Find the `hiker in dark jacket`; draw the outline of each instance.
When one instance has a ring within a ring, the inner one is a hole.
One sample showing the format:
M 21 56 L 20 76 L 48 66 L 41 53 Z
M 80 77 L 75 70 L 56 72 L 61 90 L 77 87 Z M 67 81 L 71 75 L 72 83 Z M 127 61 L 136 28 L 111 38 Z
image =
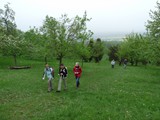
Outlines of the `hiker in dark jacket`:
M 64 86 L 64 90 L 68 89 L 67 88 L 66 78 L 68 74 L 67 68 L 62 64 L 60 66 L 59 73 L 60 79 L 59 80 L 57 93 L 58 92 L 62 91 L 61 90 L 61 85 L 63 79 Z

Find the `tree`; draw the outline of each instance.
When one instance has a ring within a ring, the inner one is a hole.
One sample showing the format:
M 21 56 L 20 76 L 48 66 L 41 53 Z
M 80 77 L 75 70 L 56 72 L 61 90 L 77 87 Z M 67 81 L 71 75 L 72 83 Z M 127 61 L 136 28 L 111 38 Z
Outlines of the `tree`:
M 25 40 L 19 37 L 8 36 L 7 38 L 6 36 L 5 47 L 3 49 L 4 53 L 3 51 L 3 55 L 9 55 L 13 56 L 14 60 L 15 66 L 17 66 L 17 56 L 19 56 L 25 53 L 26 49 L 26 45 L 27 45 L 25 41 L 23 41 Z
M 109 58 L 109 61 L 112 61 L 114 59 L 116 61 L 120 60 L 119 59 L 118 56 L 118 52 L 119 46 L 117 45 L 113 46 L 111 46 L 110 45 L 108 54 Z
M 95 43 L 93 52 L 95 61 L 96 63 L 100 62 L 104 54 L 104 47 L 102 42 L 100 38 L 98 38 Z
M 50 49 L 53 49 L 53 51 L 52 51 L 56 57 L 59 61 L 59 64 L 61 64 L 63 58 L 71 53 L 71 51 L 82 59 L 84 59 L 84 57 L 87 52 L 83 52 L 81 51 L 85 49 L 77 49 L 77 47 L 80 48 L 85 48 L 85 44 L 86 40 L 88 40 L 92 34 L 90 31 L 87 31 L 86 22 L 90 20 L 87 17 L 86 11 L 84 15 L 82 18 L 78 16 L 77 16 L 73 19 L 69 19 L 67 15 L 62 15 L 60 19 L 58 20 L 55 18 L 47 16 L 41 29 L 44 35 L 48 38 L 48 42 L 50 43 Z M 81 46 L 76 46 L 79 45 Z
M 4 5 L 4 10 L 2 9 L 0 9 L 0 43 L 1 53 L 3 48 L 4 48 L 6 39 L 7 39 L 7 36 L 12 35 L 13 35 L 12 29 L 13 30 L 15 26 L 14 22 L 14 18 L 15 12 L 9 7 L 9 3 Z
M 80 58 L 82 62 L 82 67 L 83 65 L 83 61 L 88 61 L 90 55 L 89 50 L 87 46 L 87 40 L 88 42 L 91 38 L 92 39 L 93 32 L 91 30 L 87 30 L 87 21 L 88 23 L 91 19 L 87 18 L 87 13 L 85 12 L 83 16 L 84 17 L 80 17 L 77 15 L 74 19 L 72 23 L 69 32 L 70 30 L 70 34 L 71 46 L 75 45 L 73 46 L 75 47 L 71 47 L 73 48 L 72 51 L 75 51 L 74 54 L 78 55 L 76 56 Z M 77 45 L 74 44 L 76 43 Z M 76 52 L 75 50 L 76 48 Z M 77 42 L 74 42 L 75 41 Z M 80 46 L 77 46 L 78 45 Z
M 146 27 L 148 32 L 154 39 L 155 37 L 155 39 L 160 37 L 160 4 L 158 1 L 157 3 L 157 7 L 156 5 L 157 10 L 155 11 L 150 10 L 150 14 L 149 12 L 150 18 L 151 20 L 146 21 L 149 23 L 146 25 Z
M 148 20 L 148 24 L 146 25 L 147 31 L 150 36 L 150 40 L 152 41 L 151 44 L 151 48 L 153 49 L 150 49 L 150 53 L 152 53 L 152 61 L 155 62 L 160 62 L 160 51 L 159 53 L 160 49 L 160 4 L 158 1 L 157 4 L 156 9 L 158 10 L 153 11 L 151 10 L 149 14 L 150 16 L 150 20 Z
M 47 63 L 47 56 L 51 56 L 49 51 L 47 51 L 51 49 L 46 49 L 48 44 L 47 41 L 47 40 L 46 36 L 42 34 L 40 30 L 34 27 L 35 28 L 32 28 L 24 33 L 24 38 L 28 45 L 28 49 L 29 48 L 25 56 L 26 57 L 30 59 L 44 59 L 45 63 Z
M 119 53 L 118 51 L 119 59 L 121 59 L 122 60 L 126 58 L 126 60 L 127 58 L 129 62 L 130 61 L 132 65 L 138 65 L 138 62 L 147 63 L 149 60 L 149 50 L 148 45 L 149 47 L 149 42 L 147 38 L 148 37 L 137 33 L 132 33 L 128 35 L 127 35 L 122 43 L 119 48 Z
M 44 22 L 44 24 L 41 29 L 43 33 L 46 37 L 47 38 L 47 42 L 49 43 L 47 47 L 48 49 L 50 46 L 50 51 L 52 48 L 52 53 L 54 53 L 54 54 L 59 61 L 59 64 L 63 63 L 62 62 L 63 57 L 67 54 L 68 48 L 69 39 L 68 38 L 68 27 L 69 29 L 68 25 L 70 24 L 70 19 L 66 16 L 68 15 L 62 15 L 62 16 L 59 21 L 52 17 L 46 16 L 46 18 Z
M 95 44 L 93 39 L 90 39 L 88 46 L 87 46 L 89 50 L 90 55 L 89 58 L 89 62 L 91 62 L 94 57 L 94 44 Z
M 4 10 L 2 9 L 0 9 L 0 28 L 2 31 L 0 38 L 1 44 L 0 48 L 3 55 L 9 55 L 13 56 L 15 65 L 17 65 L 17 59 L 16 61 L 17 56 L 19 56 L 25 51 L 26 45 L 26 44 L 22 37 L 23 36 L 21 31 L 16 28 L 15 19 L 15 12 L 9 7 L 9 3 L 4 5 Z
M 10 3 L 8 3 L 4 5 L 4 10 L 2 9 L 0 9 L 0 16 L 1 26 L 5 29 L 3 30 L 7 36 L 9 35 L 13 35 L 14 36 L 16 32 L 15 16 L 15 12 L 9 7 Z
M 142 36 L 141 37 L 140 41 L 141 45 L 139 49 L 140 49 L 139 58 L 143 65 L 147 65 L 148 62 L 152 61 L 152 57 L 151 56 L 152 54 L 150 48 L 151 50 L 150 45 L 151 47 L 151 42 L 148 35 L 147 34 Z
M 76 52 L 74 53 L 78 56 L 77 57 L 81 59 L 82 65 L 80 66 L 84 66 L 83 65 L 84 60 L 86 62 L 88 62 L 90 55 L 89 49 L 88 49 L 87 45 L 83 45 L 82 43 L 77 43 L 77 45 L 75 49 Z

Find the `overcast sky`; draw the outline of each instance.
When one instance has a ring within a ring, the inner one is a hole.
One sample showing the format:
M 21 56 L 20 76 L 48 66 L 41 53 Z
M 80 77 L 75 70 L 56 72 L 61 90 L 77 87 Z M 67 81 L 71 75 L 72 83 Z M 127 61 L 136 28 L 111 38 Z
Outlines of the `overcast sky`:
M 71 18 L 75 17 L 77 15 L 81 16 L 81 18 L 86 10 L 87 12 L 88 17 L 93 19 L 88 23 L 88 29 L 92 30 L 94 33 L 98 33 L 119 32 L 145 32 L 145 25 L 148 19 L 150 18 L 149 15 L 150 10 L 155 10 L 156 2 L 160 0 L 0 0 L 0 8 L 4 9 L 3 5 L 7 3 L 7 2 L 11 3 L 10 7 L 15 11 L 16 23 L 18 28 L 24 31 L 29 30 L 30 25 L 31 27 L 35 26 L 38 27 L 42 25 L 46 15 L 53 16 L 51 17 L 59 18 L 61 15 L 66 13 Z

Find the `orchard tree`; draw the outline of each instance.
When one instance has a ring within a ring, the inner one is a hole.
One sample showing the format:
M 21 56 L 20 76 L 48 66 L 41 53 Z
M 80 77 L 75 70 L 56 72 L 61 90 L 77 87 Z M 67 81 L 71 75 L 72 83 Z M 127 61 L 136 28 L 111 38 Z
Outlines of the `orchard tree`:
M 7 36 L 12 35 L 13 35 L 13 32 L 12 32 L 15 27 L 14 18 L 15 12 L 9 7 L 9 3 L 4 5 L 4 10 L 0 8 L 0 45 L 1 51 L 2 53 L 2 49 L 5 47 L 5 43 L 7 39 Z
M 150 52 L 152 55 L 152 60 L 153 62 L 157 62 L 160 63 L 160 51 L 159 53 L 160 49 L 160 4 L 158 1 L 157 3 L 156 10 L 154 11 L 151 10 L 149 14 L 150 16 L 150 20 L 148 20 L 148 24 L 146 25 L 147 31 L 150 36 L 151 45 L 150 48 L 151 46 Z
M 47 40 L 48 40 L 45 35 L 41 34 L 41 31 L 38 29 L 34 27 L 35 28 L 32 28 L 24 33 L 24 38 L 27 43 L 29 48 L 26 55 L 24 56 L 31 59 L 40 59 L 44 58 L 45 63 L 47 63 L 47 56 L 50 56 L 49 51 L 47 51 L 51 49 L 46 49 L 46 48 L 48 44 L 47 45 Z
M 7 36 L 6 38 L 5 45 L 3 49 L 4 52 L 3 55 L 9 55 L 13 56 L 14 60 L 14 63 L 16 67 L 17 65 L 17 56 L 19 56 L 23 54 L 25 54 L 27 44 L 26 43 L 23 38 L 19 37 Z
M 87 18 L 87 14 L 85 13 L 83 17 L 76 16 L 74 19 L 69 19 L 67 15 L 62 15 L 60 19 L 58 20 L 52 17 L 47 16 L 41 29 L 43 33 L 48 39 L 49 45 L 50 45 L 50 49 L 52 49 L 52 53 L 54 53 L 54 54 L 59 61 L 59 64 L 63 63 L 62 62 L 62 60 L 65 56 L 70 55 L 71 52 L 82 59 L 84 59 L 84 55 L 85 57 L 87 56 L 83 54 L 89 54 L 86 52 L 82 52 L 83 49 L 84 51 L 86 40 L 88 40 L 92 34 L 90 31 L 87 31 L 86 22 L 90 20 Z M 84 48 L 82 49 L 77 49 L 77 47 L 80 48 Z M 76 46 L 79 45 L 81 46 Z
M 4 10 L 2 9 L 0 9 L 0 29 L 2 30 L 1 34 L 0 39 L 1 42 L 0 43 L 1 44 L 0 47 L 1 51 L 3 55 L 8 55 L 6 56 L 10 55 L 13 56 L 15 65 L 17 65 L 17 56 L 23 55 L 21 54 L 24 53 L 26 46 L 27 46 L 24 40 L 23 39 L 22 35 L 23 33 L 19 30 L 16 28 L 15 19 L 15 12 L 9 7 L 9 3 L 4 5 Z
M 9 35 L 13 35 L 14 36 L 16 32 L 15 16 L 15 12 L 9 7 L 10 3 L 8 3 L 4 5 L 4 10 L 2 9 L 0 9 L 0 20 L 1 24 L 0 24 L 3 29 L 3 33 L 4 31 L 7 36 Z
M 81 66 L 83 67 L 83 62 L 85 62 L 83 61 L 88 62 L 90 55 L 89 49 L 88 49 L 87 45 L 83 45 L 82 43 L 77 43 L 76 48 L 73 50 L 75 51 L 74 54 L 76 54 L 79 59 L 80 57 L 82 64 Z
M 152 61 L 152 55 L 151 51 L 152 47 L 151 49 L 151 43 L 150 38 L 147 34 L 140 37 L 142 38 L 140 40 L 139 38 L 141 46 L 140 46 L 139 50 L 140 48 L 139 57 L 139 58 L 143 65 L 147 65 L 147 63 Z
M 89 58 L 89 62 L 91 62 L 93 60 L 94 56 L 94 45 L 95 43 L 93 39 L 90 39 L 90 40 L 87 47 L 88 47 L 90 55 Z
M 46 18 L 44 22 L 44 24 L 41 29 L 41 30 L 46 37 L 47 39 L 46 38 L 47 43 L 46 41 L 47 44 L 48 42 L 47 49 L 50 49 L 50 53 L 51 51 L 56 57 L 59 61 L 59 64 L 63 63 L 62 62 L 63 57 L 67 54 L 68 48 L 69 39 L 68 38 L 68 30 L 69 26 L 68 26 L 70 23 L 70 19 L 66 16 L 68 15 L 62 15 L 62 16 L 59 21 L 52 17 L 46 16 Z
M 120 47 L 119 54 L 121 56 L 119 56 L 122 62 L 125 58 L 126 59 L 131 62 L 132 66 L 135 62 L 137 65 L 138 61 L 138 56 L 139 52 L 137 51 L 139 51 L 138 42 L 137 37 L 136 39 L 137 34 L 133 33 L 130 34 L 125 36 L 127 37 L 124 38 L 124 40 Z
M 90 56 L 89 50 L 87 46 L 87 42 L 91 39 L 92 39 L 93 32 L 92 31 L 87 29 L 87 21 L 88 23 L 91 19 L 92 18 L 87 18 L 87 14 L 85 11 L 83 17 L 79 17 L 78 14 L 74 19 L 71 25 L 69 30 L 70 32 L 69 38 L 71 42 L 70 41 L 72 47 L 73 45 L 75 46 L 70 48 L 73 48 L 70 50 L 74 51 L 73 54 L 75 54 L 80 58 L 82 62 L 82 67 L 83 65 L 83 61 L 87 61 L 89 60 L 89 56 Z M 77 43 L 77 45 L 74 44 Z
M 146 26 L 148 32 L 155 40 L 159 40 L 157 39 L 160 38 L 160 4 L 158 1 L 157 3 L 157 7 L 156 5 L 157 10 L 156 11 L 152 11 L 152 9 L 149 14 L 150 16 L 150 20 L 147 21 L 148 23 Z
M 98 38 L 95 43 L 94 46 L 93 55 L 94 53 L 94 58 L 96 63 L 100 62 L 104 54 L 104 47 L 102 42 L 100 38 Z
M 114 59 L 116 61 L 120 60 L 119 59 L 118 56 L 118 52 L 119 46 L 117 45 L 113 46 L 110 46 L 109 49 L 108 53 L 109 59 L 109 61 L 112 61 Z
M 119 53 L 118 51 L 119 59 L 124 60 L 122 59 L 126 59 L 125 58 L 129 60 L 127 61 L 130 61 L 132 65 L 138 65 L 138 62 L 143 62 L 141 63 L 146 64 L 149 60 L 149 42 L 147 36 L 142 35 L 137 33 L 132 33 L 128 35 L 127 35 L 124 40 L 121 44 L 119 48 Z

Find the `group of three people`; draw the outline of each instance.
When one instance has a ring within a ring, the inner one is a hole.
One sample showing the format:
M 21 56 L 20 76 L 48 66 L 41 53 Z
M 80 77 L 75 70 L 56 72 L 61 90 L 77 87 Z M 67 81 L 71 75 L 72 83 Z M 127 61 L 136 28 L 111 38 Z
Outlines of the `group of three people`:
M 61 86 L 63 80 L 64 86 L 64 90 L 68 89 L 67 88 L 67 85 L 66 80 L 68 73 L 67 68 L 63 65 L 65 64 L 61 64 L 59 70 L 59 76 L 60 76 L 58 84 L 58 88 L 57 92 L 60 92 L 61 90 Z M 53 90 L 52 81 L 53 77 L 54 79 L 54 69 L 47 64 L 46 64 L 43 75 L 43 78 L 42 78 L 44 81 L 46 75 L 48 79 L 48 92 L 52 91 Z M 82 71 L 82 68 L 80 67 L 78 62 L 77 61 L 73 69 L 73 70 L 76 80 L 76 88 L 79 88 L 80 83 L 80 79 Z

